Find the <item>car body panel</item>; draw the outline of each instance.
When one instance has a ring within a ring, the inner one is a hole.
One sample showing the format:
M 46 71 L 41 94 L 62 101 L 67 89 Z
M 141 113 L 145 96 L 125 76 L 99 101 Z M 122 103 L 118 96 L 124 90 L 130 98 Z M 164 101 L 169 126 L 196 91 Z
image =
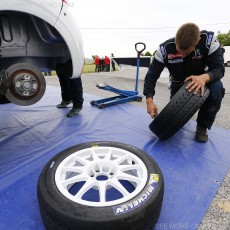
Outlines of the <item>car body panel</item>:
M 224 60 L 225 66 L 230 67 L 230 46 L 224 46 L 225 51 L 224 56 Z
M 33 16 L 37 16 L 31 18 L 40 38 L 44 41 L 43 45 L 52 47 L 57 46 L 58 38 L 50 39 L 52 40 L 45 41 L 42 31 L 44 32 L 44 28 L 49 29 L 49 26 L 43 26 L 43 30 L 39 29 L 40 22 L 36 17 L 39 18 L 51 26 L 56 29 L 63 39 L 72 59 L 73 67 L 72 78 L 80 77 L 84 62 L 83 43 L 81 33 L 79 27 L 77 23 L 77 18 L 75 10 L 75 5 L 73 1 L 68 3 L 67 5 L 66 1 L 58 0 L 1 0 L 0 9 L 0 13 L 2 12 L 13 11 L 27 14 Z M 47 66 L 48 60 L 47 62 L 43 60 L 38 63 L 38 59 L 35 59 L 36 56 L 40 57 L 41 53 L 37 46 L 36 40 L 34 44 L 31 42 L 25 45 L 26 49 L 23 51 L 27 54 L 22 58 L 23 62 L 27 61 L 33 64 L 37 62 L 37 67 L 41 69 L 41 70 L 48 69 L 52 70 L 55 63 L 53 63 L 49 66 Z M 8 53 L 8 57 L 10 57 L 11 50 L 15 50 L 16 46 L 12 43 L 8 43 L 8 50 L 4 54 Z M 47 57 L 52 56 L 52 52 L 48 53 L 49 49 L 47 47 Z M 64 48 L 55 47 L 58 52 L 59 52 L 65 48 L 63 45 Z M 12 58 L 16 58 L 15 52 L 12 51 L 13 55 Z M 51 62 L 56 62 L 60 60 L 58 60 L 57 60 Z M 52 38 L 49 33 L 50 38 Z M 2 52 L 4 53 L 4 49 Z
M 46 21 L 51 25 L 54 26 L 62 9 L 63 3 L 61 0 L 1 0 L 0 10 L 7 10 L 18 11 L 34 15 Z
M 72 58 L 73 68 L 73 78 L 79 77 L 81 73 L 84 63 L 83 41 L 82 38 L 81 34 L 77 21 L 77 17 L 75 12 L 74 11 L 74 7 L 69 7 L 66 5 L 64 5 L 57 21 L 55 25 L 56 30 L 61 34 L 67 45 Z

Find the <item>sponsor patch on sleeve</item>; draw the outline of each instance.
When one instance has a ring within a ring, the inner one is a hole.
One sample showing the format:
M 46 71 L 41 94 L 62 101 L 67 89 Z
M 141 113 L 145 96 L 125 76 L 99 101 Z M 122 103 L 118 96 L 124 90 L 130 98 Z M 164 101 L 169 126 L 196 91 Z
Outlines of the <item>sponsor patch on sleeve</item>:
M 158 49 L 155 54 L 154 57 L 155 58 L 159 61 L 159 62 L 164 63 L 163 57 L 161 53 L 161 51 L 162 50 Z
M 160 49 L 163 56 L 167 55 L 166 54 L 166 51 L 164 47 L 165 46 L 160 46 Z
M 143 192 L 132 200 L 129 201 L 129 202 L 116 206 L 113 207 L 113 210 L 115 215 L 119 215 L 124 214 L 133 210 L 142 205 L 149 199 L 156 189 L 158 185 L 159 181 L 159 174 L 150 174 L 150 178 L 148 184 L 148 185 Z
M 211 33 L 208 37 L 207 41 L 207 45 L 210 45 L 212 41 L 213 35 Z
M 219 48 L 220 44 L 216 36 L 213 36 L 213 37 L 210 47 L 208 55 L 212 54 L 214 52 Z

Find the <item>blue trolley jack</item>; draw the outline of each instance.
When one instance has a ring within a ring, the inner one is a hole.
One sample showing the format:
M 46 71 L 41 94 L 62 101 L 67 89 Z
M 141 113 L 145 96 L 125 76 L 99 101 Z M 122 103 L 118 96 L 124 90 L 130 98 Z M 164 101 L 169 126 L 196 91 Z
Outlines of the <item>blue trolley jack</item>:
M 100 83 L 95 86 L 101 89 L 105 90 L 118 94 L 118 96 L 111 97 L 97 100 L 94 100 L 90 102 L 91 105 L 97 107 L 101 109 L 105 108 L 105 107 L 114 105 L 128 102 L 132 101 L 136 101 L 141 102 L 143 96 L 139 95 L 138 88 L 139 69 L 140 63 L 140 57 L 141 53 L 145 50 L 146 46 L 144 43 L 139 42 L 135 44 L 135 48 L 137 52 L 137 65 L 136 78 L 135 89 L 134 91 L 120 90 L 109 85 L 105 83 Z M 139 50 L 137 48 L 138 45 L 143 45 L 143 49 Z

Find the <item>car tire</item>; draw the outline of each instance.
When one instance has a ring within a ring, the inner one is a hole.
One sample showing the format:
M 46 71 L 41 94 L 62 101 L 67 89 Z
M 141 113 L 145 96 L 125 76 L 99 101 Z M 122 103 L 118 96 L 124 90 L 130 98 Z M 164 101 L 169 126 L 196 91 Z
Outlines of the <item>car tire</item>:
M 204 94 L 202 97 L 199 91 L 196 95 L 195 93 L 187 91 L 186 87 L 189 82 L 185 82 L 178 92 L 174 95 L 170 101 L 150 124 L 149 127 L 152 132 L 161 139 L 164 140 L 169 138 L 175 134 L 178 130 L 182 128 L 197 111 L 201 107 L 208 97 L 210 92 L 208 88 L 205 86 Z
M 164 189 L 164 184 L 162 172 L 157 164 L 148 154 L 137 148 L 126 144 L 114 142 L 108 142 L 90 142 L 74 146 L 65 150 L 58 154 L 49 161 L 42 171 L 40 175 L 37 188 L 38 200 L 42 219 L 46 229 L 65 230 L 75 229 L 78 230 L 118 230 L 152 230 L 160 214 L 163 199 Z
M 12 103 L 5 97 L 5 96 L 0 95 L 0 104 Z

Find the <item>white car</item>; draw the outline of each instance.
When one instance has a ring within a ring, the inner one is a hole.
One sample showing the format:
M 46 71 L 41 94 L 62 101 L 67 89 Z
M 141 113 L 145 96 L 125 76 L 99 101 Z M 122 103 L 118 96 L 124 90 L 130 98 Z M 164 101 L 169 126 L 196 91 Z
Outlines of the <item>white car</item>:
M 77 22 L 74 1 L 60 0 L 1 0 L 0 9 L 0 96 L 5 97 L 15 104 L 22 105 L 30 105 L 36 103 L 43 95 L 45 91 L 45 80 L 41 72 L 55 70 L 58 65 L 59 70 L 68 71 L 73 78 L 79 77 L 83 68 L 84 60 L 83 47 L 81 34 Z M 72 65 L 64 65 L 68 60 L 72 60 Z
M 230 67 L 230 46 L 224 46 L 225 51 L 224 56 L 224 62 L 226 67 Z

